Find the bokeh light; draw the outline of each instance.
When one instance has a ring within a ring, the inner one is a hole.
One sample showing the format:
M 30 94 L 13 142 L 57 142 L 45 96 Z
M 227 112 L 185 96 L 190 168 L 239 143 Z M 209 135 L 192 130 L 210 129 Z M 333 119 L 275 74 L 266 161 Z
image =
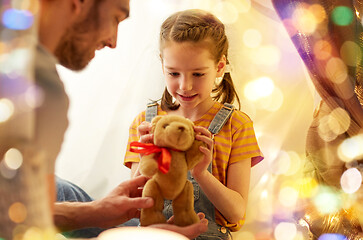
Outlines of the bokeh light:
M 290 161 L 290 165 L 289 169 L 285 174 L 285 175 L 290 176 L 296 174 L 301 169 L 302 165 L 302 161 L 299 155 L 294 151 L 287 151 L 288 156 L 289 154 Z
M 14 9 L 10 8 L 12 9 L 7 9 L 3 14 L 2 18 L 2 22 L 5 27 L 14 30 L 24 30 L 29 29 L 32 25 L 34 21 L 34 18 L 32 13 L 26 10 L 22 10 Z
M 226 1 L 221 1 L 223 2 L 219 2 L 215 7 L 212 12 L 225 24 L 231 24 L 235 23 L 238 19 L 239 15 L 238 9 L 232 2 Z
M 338 134 L 333 131 L 332 132 L 330 125 L 332 125 L 331 123 L 329 126 L 329 122 L 331 118 L 330 118 L 329 115 L 325 116 L 320 119 L 319 118 L 318 133 L 319 135 L 324 141 L 329 142 L 335 139 L 336 139 L 337 135 Z
M 8 99 L 3 98 L 1 99 L 0 100 L 0 123 L 3 122 L 7 121 L 14 113 L 14 104 Z
M 281 51 L 276 47 L 278 46 L 270 45 L 266 45 L 256 48 L 256 49 L 251 56 L 251 58 L 254 64 L 259 65 L 271 67 L 272 66 L 277 66 L 281 59 Z
M 27 216 L 27 210 L 23 203 L 17 202 L 15 203 L 13 203 L 9 208 L 8 213 L 10 220 L 16 223 L 20 223 L 24 222 Z
M 297 232 L 296 226 L 294 223 L 286 222 L 280 222 L 276 227 L 274 231 L 274 235 L 276 240 L 293 240 Z
M 245 45 L 246 46 L 250 48 L 254 48 L 259 47 L 262 41 L 262 36 L 260 32 L 256 29 L 248 29 L 244 32 L 243 37 L 243 41 Z
M 12 148 L 5 153 L 4 158 L 4 162 L 8 168 L 15 170 L 19 168 L 22 165 L 23 161 L 23 157 L 21 153 L 18 149 Z
M 248 231 L 241 231 L 243 232 L 238 232 L 238 234 L 236 238 L 236 239 L 251 240 L 255 240 L 255 237 L 253 233 Z
M 5 165 L 5 161 L 0 161 L 0 173 L 3 178 L 10 179 L 14 178 L 16 175 L 17 171 L 8 167 L 6 163 Z
M 356 159 L 363 157 L 363 134 L 361 134 L 345 139 L 338 147 L 338 155 L 341 160 L 345 162 L 350 162 Z
M 238 0 L 227 0 L 232 3 L 233 3 L 237 10 L 241 13 L 245 13 L 249 11 L 250 11 L 251 7 L 251 0 L 242 0 L 244 1 Z
M 353 11 L 349 7 L 343 6 L 338 6 L 332 11 L 331 16 L 332 21 L 337 25 L 342 26 L 346 26 L 352 23 L 354 15 L 353 16 Z
M 340 234 L 332 233 L 324 233 L 326 234 L 322 234 L 318 239 L 319 240 L 345 240 L 348 238 L 345 236 Z
M 318 22 L 319 21 L 315 18 L 314 13 L 304 6 L 303 6 L 296 8 L 292 16 L 292 20 L 295 27 L 299 31 L 303 33 L 308 35 L 312 34 L 316 30 Z
M 335 134 L 339 135 L 347 131 L 350 125 L 350 117 L 348 113 L 342 108 L 336 108 L 329 114 L 328 123 L 329 127 Z
M 278 175 L 284 174 L 289 170 L 291 161 L 290 157 L 288 153 L 282 150 L 281 150 L 278 154 L 277 158 L 275 160 L 272 165 L 271 170 L 272 172 Z
M 299 194 L 297 190 L 291 187 L 284 187 L 280 189 L 279 193 L 278 198 L 281 204 L 286 207 L 293 207 L 296 205 L 298 198 Z
M 31 85 L 33 86 L 29 86 L 25 93 L 25 100 L 27 105 L 31 108 L 36 108 L 42 105 L 44 101 L 44 93 L 42 89 L 35 85 Z
M 314 4 L 307 8 L 313 14 L 314 18 L 315 19 L 317 23 L 322 23 L 327 17 L 325 9 L 319 4 Z
M 270 78 L 266 77 L 261 77 L 257 79 L 246 84 L 246 86 L 244 90 L 245 97 L 252 101 L 255 101 L 261 98 L 268 96 L 273 92 L 274 88 L 274 84 L 273 82 Z
M 305 177 L 296 181 L 296 183 L 300 190 L 299 192 L 301 198 L 310 198 L 314 196 L 317 193 L 318 189 L 319 186 L 317 182 L 314 178 Z
M 345 64 L 355 67 L 357 64 L 357 63 L 361 62 L 362 56 L 362 54 L 360 46 L 356 43 L 352 41 L 345 41 L 342 45 L 340 49 L 340 55 Z
M 337 84 L 339 84 L 343 82 L 347 79 L 348 75 L 347 68 L 344 62 L 339 58 L 331 58 L 326 65 L 326 67 L 325 71 L 328 78 L 333 82 Z
M 342 203 L 341 202 L 341 197 L 335 192 L 328 187 L 323 186 L 319 186 L 319 188 L 318 192 L 313 198 L 313 202 L 316 207 L 321 213 L 326 214 L 337 212 L 341 207 Z
M 349 168 L 343 173 L 340 180 L 341 186 L 344 192 L 350 194 L 354 193 L 355 192 L 359 189 L 362 183 L 362 176 L 359 170 L 355 168 Z
M 314 45 L 313 50 L 315 55 L 317 59 L 321 60 L 325 60 L 331 57 L 332 49 L 332 48 L 331 44 L 327 41 L 323 40 L 318 40 Z

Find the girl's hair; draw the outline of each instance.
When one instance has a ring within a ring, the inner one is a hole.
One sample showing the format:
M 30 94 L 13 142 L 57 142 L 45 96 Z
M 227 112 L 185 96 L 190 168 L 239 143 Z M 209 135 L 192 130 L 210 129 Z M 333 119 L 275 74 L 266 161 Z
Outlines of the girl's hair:
M 228 56 L 228 40 L 225 33 L 225 28 L 222 22 L 211 13 L 197 9 L 190 9 L 184 11 L 176 12 L 165 20 L 161 26 L 160 37 L 160 53 L 162 58 L 162 51 L 168 42 L 172 41 L 181 43 L 182 42 L 189 42 L 198 43 L 202 42 L 207 45 L 210 52 L 216 64 L 220 61 L 221 58 L 224 54 L 229 65 Z M 234 86 L 230 73 L 226 72 L 223 77 L 223 79 L 212 91 L 213 95 L 213 100 L 223 103 L 231 103 L 236 99 L 240 108 L 240 101 Z M 161 102 L 162 109 L 167 109 L 174 110 L 178 109 L 180 105 L 175 103 L 165 87 Z

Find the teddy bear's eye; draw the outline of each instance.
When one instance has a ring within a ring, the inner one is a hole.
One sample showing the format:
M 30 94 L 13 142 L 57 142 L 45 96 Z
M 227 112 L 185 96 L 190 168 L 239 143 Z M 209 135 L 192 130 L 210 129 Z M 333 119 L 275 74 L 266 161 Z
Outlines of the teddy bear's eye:
M 168 124 L 164 124 L 163 127 L 164 129 L 170 125 Z

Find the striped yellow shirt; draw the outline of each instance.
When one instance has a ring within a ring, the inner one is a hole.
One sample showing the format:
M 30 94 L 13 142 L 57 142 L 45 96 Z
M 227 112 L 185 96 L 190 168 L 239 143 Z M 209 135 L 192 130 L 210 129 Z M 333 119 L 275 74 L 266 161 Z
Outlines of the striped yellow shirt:
M 214 147 L 212 167 L 212 174 L 221 182 L 226 185 L 227 176 L 226 175 L 228 166 L 233 163 L 237 162 L 241 160 L 250 158 L 252 159 L 251 166 L 253 166 L 262 160 L 263 156 L 257 143 L 251 119 L 244 113 L 238 110 L 235 110 L 220 132 L 214 137 Z M 135 162 L 139 162 L 139 154 L 130 152 L 129 147 L 130 142 L 139 140 L 137 133 L 137 128 L 145 119 L 145 110 L 135 118 L 129 129 L 129 138 L 124 163 L 127 167 L 131 168 L 131 163 Z M 208 128 L 215 115 L 224 105 L 216 101 L 212 108 L 198 120 L 193 123 L 196 125 Z M 244 222 L 243 218 L 237 223 L 229 223 L 217 209 L 216 211 L 216 222 L 221 225 L 230 228 L 231 231 L 236 231 L 240 229 Z M 166 115 L 167 113 L 158 106 L 158 115 Z

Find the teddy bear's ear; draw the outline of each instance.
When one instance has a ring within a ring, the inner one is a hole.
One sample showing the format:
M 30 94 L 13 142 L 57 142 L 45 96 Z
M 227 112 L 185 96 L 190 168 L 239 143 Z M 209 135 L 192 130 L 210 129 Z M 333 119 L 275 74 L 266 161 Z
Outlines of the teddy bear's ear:
M 151 125 L 152 123 L 152 127 L 151 132 L 153 133 L 155 129 L 155 127 L 157 123 L 163 116 L 157 115 L 159 116 L 155 116 L 152 120 Z

